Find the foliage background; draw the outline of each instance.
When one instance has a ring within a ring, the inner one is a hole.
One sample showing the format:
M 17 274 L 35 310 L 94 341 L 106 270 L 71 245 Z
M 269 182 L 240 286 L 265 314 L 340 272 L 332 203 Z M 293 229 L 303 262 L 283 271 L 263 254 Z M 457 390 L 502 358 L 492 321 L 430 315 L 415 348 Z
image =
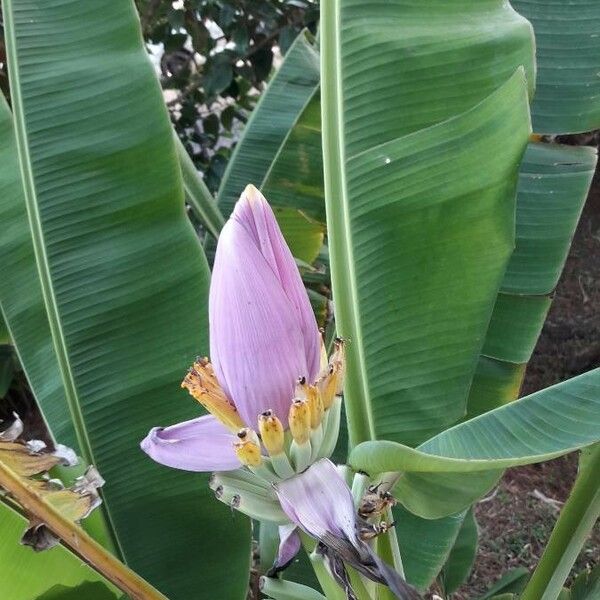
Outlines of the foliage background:
M 144 38 L 156 57 L 171 119 L 176 130 L 198 169 L 203 172 L 205 181 L 212 192 L 216 192 L 236 138 L 265 85 L 275 61 L 284 54 L 303 27 L 316 32 L 319 5 L 313 0 L 185 0 L 173 3 L 169 0 L 136 0 L 142 24 Z

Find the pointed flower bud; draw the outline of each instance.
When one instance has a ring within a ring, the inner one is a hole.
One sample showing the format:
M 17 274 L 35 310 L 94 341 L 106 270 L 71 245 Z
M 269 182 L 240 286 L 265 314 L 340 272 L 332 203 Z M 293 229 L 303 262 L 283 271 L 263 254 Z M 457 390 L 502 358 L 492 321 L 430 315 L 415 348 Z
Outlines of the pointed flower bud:
M 281 454 L 284 448 L 284 430 L 281 422 L 278 417 L 274 415 L 272 410 L 268 410 L 261 414 L 258 420 L 259 430 L 263 444 L 269 453 L 269 454 L 273 456 Z
M 308 441 L 310 434 L 311 417 L 310 406 L 307 400 L 303 399 L 295 399 L 292 403 L 289 412 L 289 426 L 294 440 L 299 444 L 303 444 Z
M 302 376 L 313 382 L 318 375 L 320 356 L 320 336 L 312 309 L 293 257 L 284 240 L 273 213 L 262 194 L 253 186 L 247 186 L 220 236 L 216 253 L 209 299 L 210 351 L 216 375 L 227 396 L 233 401 L 245 423 L 255 423 L 259 414 L 270 408 L 286 427 L 289 407 L 297 377 Z
M 249 428 L 242 428 L 237 434 L 237 439 L 234 443 L 235 453 L 242 464 L 253 467 L 258 467 L 262 462 L 260 443 L 256 432 Z

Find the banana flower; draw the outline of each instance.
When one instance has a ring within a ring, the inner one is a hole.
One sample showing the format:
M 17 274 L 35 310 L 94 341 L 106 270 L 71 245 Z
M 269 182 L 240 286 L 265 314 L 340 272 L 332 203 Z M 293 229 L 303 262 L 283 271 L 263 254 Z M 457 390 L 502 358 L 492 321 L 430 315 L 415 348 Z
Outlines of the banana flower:
M 300 547 L 296 526 L 318 540 L 328 559 L 360 564 L 366 559 L 372 565 L 361 570 L 368 577 L 383 582 L 390 578 L 391 569 L 374 563 L 368 546 L 358 538 L 359 520 L 348 487 L 328 458 L 333 452 L 339 432 L 344 361 L 344 341 L 338 338 L 328 360 L 310 303 L 294 259 L 285 242 L 274 215 L 263 195 L 249 184 L 241 196 L 218 241 L 209 296 L 210 358 L 198 357 L 181 384 L 210 414 L 168 427 L 153 427 L 140 446 L 157 463 L 184 470 L 213 472 L 210 484 L 219 500 L 256 519 L 279 523 L 282 540 L 276 570 L 288 563 Z M 338 558 L 335 539 L 344 548 L 344 557 Z M 311 514 L 310 505 L 320 514 Z

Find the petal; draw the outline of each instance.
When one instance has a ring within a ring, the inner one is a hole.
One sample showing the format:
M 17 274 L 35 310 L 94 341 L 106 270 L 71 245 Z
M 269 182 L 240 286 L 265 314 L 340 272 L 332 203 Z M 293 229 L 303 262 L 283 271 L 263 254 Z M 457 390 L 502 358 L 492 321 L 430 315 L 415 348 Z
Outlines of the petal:
M 309 467 L 304 473 L 276 484 L 275 489 L 283 509 L 291 521 L 313 537 L 319 539 L 330 536 L 345 539 L 354 543 L 357 538 L 356 527 L 356 512 L 350 490 L 332 462 L 327 459 L 322 459 Z
M 382 560 L 357 534 L 357 516 L 350 489 L 333 464 L 327 459 L 322 459 L 308 468 L 304 473 L 279 483 L 274 486 L 283 510 L 291 520 L 307 533 L 320 541 L 317 551 L 322 553 L 338 576 L 335 580 L 344 587 L 351 585 L 345 571 L 344 563 L 349 564 L 371 580 L 388 585 L 397 598 L 408 600 L 416 600 L 420 597 L 414 589 L 405 582 L 399 574 Z
M 315 380 L 319 372 L 320 356 L 320 336 L 314 314 L 305 288 L 302 281 L 295 261 L 285 241 L 273 212 L 263 195 L 253 185 L 247 185 L 231 216 L 244 226 L 262 255 L 280 282 L 281 286 L 293 305 L 300 323 L 304 341 L 304 346 L 308 370 L 307 379 L 311 382 Z
M 236 219 L 230 219 L 222 230 L 216 254 L 209 299 L 210 331 L 210 348 L 212 363 L 219 382 L 236 407 L 244 422 L 251 427 L 256 427 L 258 415 L 272 408 L 285 427 L 297 377 L 308 375 L 301 328 L 293 306 L 281 287 L 280 283 L 246 230 Z
M 233 444 L 235 436 L 231 433 L 216 419 L 209 415 L 201 417 L 164 428 L 157 427 L 153 428 L 141 443 L 142 450 L 158 463 L 171 467 L 196 472 L 225 471 L 239 468 L 241 464 L 234 451 Z
M 285 569 L 294 558 L 300 550 L 301 542 L 300 536 L 298 534 L 296 526 L 297 525 L 291 524 L 279 526 L 279 532 L 280 540 L 276 562 L 272 569 L 268 573 L 276 573 L 281 570 Z

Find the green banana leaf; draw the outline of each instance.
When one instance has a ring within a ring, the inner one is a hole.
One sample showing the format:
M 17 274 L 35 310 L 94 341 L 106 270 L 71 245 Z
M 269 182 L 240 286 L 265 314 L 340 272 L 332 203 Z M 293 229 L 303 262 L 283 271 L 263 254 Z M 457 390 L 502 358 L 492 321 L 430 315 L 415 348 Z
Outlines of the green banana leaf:
M 319 58 L 309 39 L 310 34 L 303 31 L 296 39 L 286 54 L 285 59 L 260 98 L 245 127 L 242 137 L 238 143 L 224 173 L 217 197 L 220 209 L 227 218 L 240 194 L 249 182 L 261 188 L 274 161 L 308 102 L 312 99 L 319 84 Z M 278 202 L 271 202 L 275 205 L 291 206 Z
M 598 75 L 600 68 L 600 4 L 595 0 L 571 0 L 567 2 L 560 0 L 510 0 L 514 8 L 531 22 L 535 31 L 536 42 L 537 76 L 536 94 L 532 106 L 533 127 L 536 133 L 574 133 L 594 130 L 600 127 L 600 79 Z
M 205 258 L 184 213 L 182 185 L 171 130 L 155 75 L 146 55 L 132 2 L 103 1 L 91 5 L 53 0 L 42 4 L 26 0 L 6 0 L 2 3 L 18 152 L 24 188 L 15 179 L 18 171 L 7 111 L 3 106 L 2 188 L 13 192 L 0 200 L 3 219 L 11 218 L 10 235 L 3 235 L 0 260 L 7 274 L 0 284 L 0 301 L 26 373 L 56 438 L 74 444 L 87 462 L 95 464 L 107 481 L 104 491 L 104 512 L 124 560 L 171 598 L 212 597 L 244 598 L 250 557 L 248 520 L 213 501 L 204 478 L 157 466 L 140 451 L 139 442 L 153 425 L 165 425 L 201 414 L 194 402 L 179 387 L 179 381 L 194 356 L 207 350 L 206 296 L 209 274 Z M 34 330 L 31 319 L 41 326 Z
M 530 131 L 524 74 L 513 74 L 523 64 L 531 75 L 534 57 L 530 25 L 501 0 L 419 3 L 397 0 L 385 3 L 374 13 L 369 5 L 355 0 L 336 0 L 322 5 L 322 73 L 325 80 L 337 83 L 322 88 L 324 158 L 329 244 L 338 333 L 348 339 L 348 374 L 345 392 L 351 444 L 380 437 L 415 445 L 461 418 L 466 411 L 466 398 L 497 292 L 513 245 L 514 195 L 518 165 Z M 470 27 L 463 27 L 467 13 Z
M 7 345 L 11 344 L 11 337 L 9 332 L 5 321 L 0 312 L 0 345 Z
M 68 549 L 60 545 L 40 553 L 36 553 L 31 548 L 20 545 L 20 539 L 27 526 L 27 520 L 7 504 L 0 502 L 0 574 L 2 597 L 8 600 L 32 600 L 45 593 L 55 586 L 74 587 L 84 583 L 98 585 L 109 594 L 108 598 L 118 596 L 118 590 Z
M 550 295 L 558 281 L 589 189 L 596 165 L 596 154 L 593 148 L 533 143 L 528 145 L 519 174 L 516 219 L 516 246 L 508 265 L 494 309 L 469 396 L 467 418 L 471 418 L 517 398 L 527 363 L 532 353 L 542 328 L 546 314 L 551 302 Z
M 349 460 L 354 469 L 373 474 L 396 471 L 404 473 L 394 490 L 395 495 L 408 510 L 424 518 L 440 518 L 466 507 L 492 487 L 504 468 L 548 460 L 594 443 L 600 439 L 600 368 L 533 394 L 446 430 L 414 449 L 391 441 L 374 441 L 362 443 L 351 452 Z
M 516 248 L 508 267 L 495 308 L 469 397 L 467 419 L 517 398 L 527 362 L 539 335 L 550 301 L 549 295 L 555 287 L 564 264 L 572 237 L 591 182 L 596 162 L 595 152 L 590 148 L 575 148 L 553 144 L 529 144 L 520 172 L 517 203 L 517 231 Z M 531 21 L 535 30 L 537 46 L 537 85 L 532 107 L 533 128 L 536 132 L 563 133 L 583 131 L 600 127 L 600 82 L 597 76 L 600 65 L 600 39 L 596 33 L 600 25 L 600 4 L 586 1 L 566 3 L 551 0 L 515 0 L 512 5 Z
M 471 572 L 476 556 L 478 545 L 478 530 L 473 508 L 467 512 L 455 542 L 440 575 L 440 581 L 446 597 L 452 595 L 468 578 Z
M 229 162 L 218 195 L 219 206 L 227 216 L 247 183 L 253 183 L 261 189 L 275 210 L 275 214 L 283 234 L 295 257 L 311 265 L 318 256 L 324 237 L 324 216 L 320 131 L 320 105 L 318 100 L 319 66 L 318 54 L 311 43 L 309 32 L 304 32 L 298 36 L 290 48 L 281 66 L 263 93 L 248 122 Z
M 261 188 L 268 199 L 275 205 L 299 209 L 315 221 L 325 223 L 325 211 L 322 156 L 321 129 L 321 108 L 319 91 L 316 87 L 313 95 L 294 123 L 265 176 Z M 267 105 L 261 110 L 268 110 Z
M 460 531 L 465 517 L 465 512 L 433 520 L 428 520 L 418 517 L 399 505 L 393 511 L 398 540 L 407 581 L 421 591 L 426 591 L 438 575 L 448 558 Z

